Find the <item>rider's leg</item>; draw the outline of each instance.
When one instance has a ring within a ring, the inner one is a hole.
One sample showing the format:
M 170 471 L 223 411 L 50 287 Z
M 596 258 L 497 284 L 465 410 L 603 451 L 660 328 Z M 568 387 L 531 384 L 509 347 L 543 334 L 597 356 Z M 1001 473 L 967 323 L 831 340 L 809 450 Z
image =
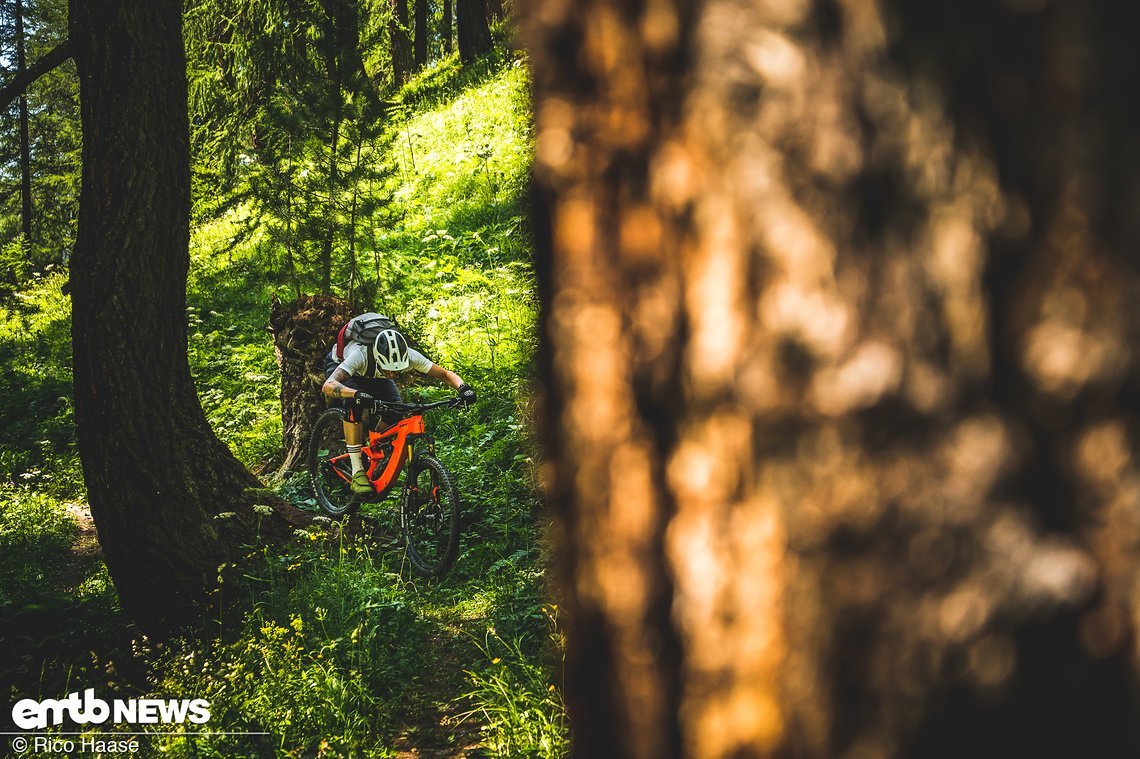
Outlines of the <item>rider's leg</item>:
M 363 464 L 363 456 L 361 450 L 364 438 L 363 427 L 359 418 L 360 410 L 354 408 L 343 399 L 331 400 L 330 404 L 347 410 L 347 417 L 341 422 L 347 451 L 350 459 L 353 477 L 351 487 L 353 492 L 362 494 L 370 492 L 372 488 Z M 323 363 L 323 367 L 326 378 L 332 374 L 338 364 L 331 356 L 326 356 Z M 356 380 L 350 379 L 346 384 L 350 387 L 357 387 Z
M 363 439 L 363 427 L 362 423 L 345 420 L 343 426 L 347 450 L 352 466 L 352 479 L 351 488 L 354 493 L 362 494 L 371 492 L 373 488 L 363 464 L 363 456 L 361 450 Z
M 361 447 L 363 440 L 363 425 L 358 422 L 343 421 L 343 427 L 347 450 L 352 466 L 352 479 L 351 488 L 353 492 L 362 494 L 371 492 L 373 488 L 363 465 L 363 457 L 361 451 Z
M 363 442 L 363 425 L 358 422 L 344 420 L 342 424 L 346 446 L 352 463 L 352 468 L 353 474 L 363 469 L 361 449 Z
M 367 493 L 371 491 L 372 487 L 367 475 L 362 452 L 362 446 L 365 440 L 363 428 L 363 410 L 341 401 L 347 409 L 347 413 L 341 424 L 352 471 L 352 490 L 357 493 Z M 348 386 L 355 386 L 351 379 Z

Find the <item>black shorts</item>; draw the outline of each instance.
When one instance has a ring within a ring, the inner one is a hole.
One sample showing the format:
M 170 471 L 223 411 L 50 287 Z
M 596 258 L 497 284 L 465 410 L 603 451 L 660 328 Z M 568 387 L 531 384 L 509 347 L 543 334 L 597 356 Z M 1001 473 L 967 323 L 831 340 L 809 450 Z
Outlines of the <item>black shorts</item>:
M 402 402 L 402 397 L 396 384 L 393 380 L 385 378 L 374 378 L 354 376 L 347 379 L 343 384 L 348 387 L 368 393 L 377 400 L 393 402 Z M 327 355 L 324 361 L 324 372 L 326 379 L 335 371 L 339 363 Z M 330 407 L 354 409 L 348 399 L 326 399 Z M 383 421 L 387 424 L 392 424 L 400 418 L 398 414 L 385 414 Z

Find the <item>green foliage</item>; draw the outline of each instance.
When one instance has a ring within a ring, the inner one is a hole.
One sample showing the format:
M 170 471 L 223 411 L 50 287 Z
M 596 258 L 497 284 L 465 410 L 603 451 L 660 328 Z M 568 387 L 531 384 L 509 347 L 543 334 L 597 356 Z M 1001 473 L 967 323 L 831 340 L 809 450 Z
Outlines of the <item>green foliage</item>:
M 268 736 L 242 735 L 170 736 L 158 745 L 171 756 L 297 755 L 310 756 L 390 756 L 399 741 L 424 738 L 438 742 L 439 721 L 461 730 L 459 710 L 469 708 L 467 724 L 483 724 L 484 713 L 496 716 L 485 732 L 495 741 L 524 749 L 529 755 L 558 756 L 565 744 L 565 718 L 536 640 L 553 620 L 553 607 L 542 607 L 535 585 L 537 574 L 520 566 L 498 565 L 489 576 L 476 567 L 467 567 L 456 580 L 440 584 L 408 582 L 398 547 L 387 542 L 343 542 L 336 527 L 325 520 L 325 528 L 310 532 L 292 547 L 262 549 L 241 576 L 227 580 L 230 595 L 239 600 L 237 620 L 220 619 L 220 634 L 213 640 L 207 632 L 141 651 L 152 672 L 143 689 L 160 697 L 205 698 L 211 703 L 212 724 L 225 724 L 230 731 L 267 732 Z M 485 677 L 521 685 L 506 708 L 477 673 L 463 674 L 477 662 L 490 662 L 490 645 L 504 645 L 495 632 L 480 645 L 475 633 L 490 628 L 528 642 L 508 645 L 509 669 L 500 670 L 493 661 Z M 480 687 L 462 696 L 462 707 L 456 700 L 472 682 Z M 507 717 L 498 716 L 501 707 L 514 711 Z
M 489 628 L 483 643 L 478 648 L 486 659 L 484 669 L 467 672 L 473 688 L 464 697 L 473 707 L 463 716 L 468 717 L 478 716 L 483 724 L 484 745 L 494 757 L 560 757 L 569 754 L 569 734 L 564 705 L 557 687 L 552 681 L 547 670 L 525 653 L 522 639 L 506 640 L 493 628 Z M 557 628 L 556 606 L 544 607 L 552 627 L 551 642 L 560 659 L 564 651 L 564 642 Z
M 378 135 L 384 119 L 379 93 L 365 70 L 363 57 L 367 39 L 368 3 L 350 0 L 327 3 L 254 2 L 250 0 L 197 0 L 186 13 L 192 122 L 199 215 L 206 219 L 231 206 L 235 199 L 248 199 L 254 210 L 253 222 L 272 244 L 283 249 L 289 277 L 298 290 L 317 288 L 328 293 L 335 269 L 354 273 L 359 222 L 371 222 L 388 200 L 376 187 L 386 175 Z
M 187 307 L 189 358 L 198 383 L 200 402 L 215 432 L 247 466 L 256 466 L 276 456 L 279 450 L 282 431 L 279 398 L 280 379 L 271 344 L 262 329 L 259 334 L 232 313 L 191 305 Z
M 19 600 L 38 596 L 47 576 L 65 560 L 76 532 L 75 524 L 55 499 L 27 487 L 0 485 L 0 576 L 4 577 L 4 582 L 0 584 L 0 606 Z
M 79 189 L 79 159 L 81 143 L 77 80 L 73 63 L 67 62 L 39 79 L 26 90 L 32 201 L 31 236 L 25 251 L 28 262 L 36 271 L 50 263 L 58 264 L 65 261 L 74 239 L 74 224 L 77 217 Z M 18 121 L 14 107 L 10 117 L 0 121 L 0 237 L 6 244 L 21 234 L 21 159 Z M 25 0 L 23 18 L 27 66 L 31 65 L 67 37 L 66 0 Z M 13 44 L 13 4 L 5 3 L 0 22 L 0 35 L 6 38 L 5 46 Z M 15 68 L 14 56 L 8 51 L 5 68 Z M 0 288 L 5 280 L 0 270 Z
M 536 451 L 528 436 L 537 308 L 523 213 L 531 140 L 525 67 L 505 59 L 487 59 L 476 72 L 444 62 L 410 82 L 401 94 L 419 105 L 389 122 L 378 140 L 392 149 L 390 156 L 372 152 L 368 160 L 390 161 L 391 224 L 360 221 L 354 292 L 361 306 L 392 313 L 432 359 L 455 370 L 477 388 L 480 400 L 470 412 L 431 415 L 439 453 L 456 476 L 463 504 L 464 534 L 457 564 L 441 583 L 409 581 L 394 540 L 330 548 L 314 540 L 285 552 L 265 551 L 247 570 L 237 595 L 248 592 L 252 605 L 224 627 L 220 639 L 209 647 L 189 638 L 157 662 L 147 688 L 158 694 L 208 694 L 219 722 L 234 730 L 271 731 L 271 741 L 250 737 L 172 738 L 164 748 L 177 755 L 287 754 L 381 756 L 469 710 L 460 731 L 486 727 L 483 737 L 500 754 L 559 755 L 565 748 L 565 723 L 546 647 L 540 507 L 535 485 Z M 188 318 L 191 362 L 205 410 L 216 430 L 250 466 L 273 454 L 280 438 L 277 370 L 264 322 L 271 297 L 291 298 L 298 285 L 286 249 L 256 202 L 240 201 L 193 231 Z M 395 499 L 363 510 L 385 537 L 396 534 Z M 478 643 L 489 626 L 514 648 L 494 654 L 508 664 L 482 668 L 488 643 Z M 303 474 L 279 485 L 279 492 L 299 506 L 311 508 L 311 494 Z M 451 391 L 417 381 L 405 395 L 441 398 Z M 334 286 L 348 295 L 347 271 L 334 268 Z M 357 182 L 361 198 L 368 193 L 368 180 Z M 516 688 L 508 703 L 495 695 Z M 444 714 L 427 725 L 422 714 Z
M 0 377 L 0 480 L 36 486 L 61 497 L 82 497 L 82 493 L 71 400 L 70 299 L 62 292 L 66 279 L 62 273 L 50 273 L 45 276 L 34 276 L 22 292 L 16 292 L 8 305 L 0 304 L 0 355 L 8 357 Z
M 253 606 L 234 630 L 224 630 L 217 641 L 204 647 L 198 639 L 184 639 L 153 658 L 158 674 L 152 685 L 156 694 L 191 694 L 211 701 L 212 721 L 250 732 L 270 732 L 269 736 L 200 736 L 171 738 L 163 750 L 173 756 L 223 756 L 283 753 L 334 756 L 385 756 L 394 731 L 392 715 L 406 685 L 405 670 L 414 665 L 409 659 L 422 624 L 403 599 L 399 584 L 361 547 L 337 543 L 334 549 L 313 543 L 287 552 L 268 550 L 242 581 L 242 587 L 255 594 Z
M 26 239 L 21 233 L 9 242 L 0 247 L 0 295 L 11 295 L 26 283 L 34 269 L 30 261 L 31 253 Z
M 0 484 L 0 624 L 4 645 L 0 649 L 0 697 L 12 703 L 25 696 L 44 697 L 66 693 L 70 682 L 104 683 L 104 692 L 117 690 L 119 678 L 106 667 L 109 657 L 117 657 L 125 623 L 117 609 L 117 600 L 102 561 L 85 548 L 94 536 L 81 534 L 72 516 L 79 505 L 66 503 L 32 486 Z

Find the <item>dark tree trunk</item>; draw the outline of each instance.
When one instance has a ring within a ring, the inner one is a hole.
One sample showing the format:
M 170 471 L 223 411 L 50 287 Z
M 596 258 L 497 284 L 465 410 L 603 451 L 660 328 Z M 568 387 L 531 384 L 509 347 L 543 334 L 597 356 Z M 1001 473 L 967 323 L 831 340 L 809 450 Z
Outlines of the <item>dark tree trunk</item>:
M 69 8 L 70 30 L 79 77 L 84 144 L 79 226 L 71 264 L 75 416 L 86 487 L 104 556 L 124 609 L 148 633 L 162 632 L 197 616 L 222 563 L 234 560 L 254 538 L 257 521 L 250 508 L 259 484 L 214 436 L 199 404 L 187 363 L 185 309 L 190 200 L 186 75 L 181 33 L 182 4 L 176 0 L 93 2 L 74 0 Z M 219 512 L 236 512 L 235 518 L 215 519 Z M 276 520 L 267 519 L 261 527 L 264 534 Z
M 358 188 L 359 183 L 354 181 L 352 187 L 347 234 L 348 281 L 347 296 L 347 302 L 352 305 L 355 301 L 358 273 L 356 239 L 356 233 L 359 197 Z M 357 138 L 355 159 L 352 173 L 357 176 L 361 167 L 361 161 L 363 137 L 358 134 Z
M 335 110 L 333 116 L 329 146 L 327 197 L 326 206 L 326 217 L 324 221 L 324 238 L 322 242 L 320 262 L 321 292 L 327 295 L 331 293 L 331 285 L 334 243 L 337 229 L 338 199 L 340 189 L 338 152 L 342 114 L 341 93 L 339 82 L 334 81 L 331 86 L 335 88 Z
M 456 0 L 456 11 L 458 46 L 461 60 L 464 64 L 469 64 L 491 49 L 492 42 L 487 21 L 487 12 L 484 0 Z
M 443 50 L 445 54 L 450 54 L 453 50 L 453 36 L 454 38 L 453 25 L 454 12 L 453 5 L 453 0 L 443 0 L 442 11 L 442 20 L 441 35 L 443 43 Z
M 348 304 L 337 298 L 313 295 L 300 297 L 287 305 L 274 301 L 271 311 L 269 329 L 272 335 L 282 379 L 280 400 L 282 409 L 284 458 L 277 475 L 281 476 L 306 467 L 305 456 L 312 424 L 326 406 L 319 387 L 324 383 L 323 358 L 334 342 L 339 330 L 353 315 Z
M 340 170 L 340 159 L 336 151 L 340 149 L 342 113 L 343 109 L 340 80 L 335 78 L 328 84 L 334 100 L 332 131 L 328 138 L 328 196 L 325 206 L 325 217 L 324 221 L 325 235 L 320 245 L 320 292 L 326 295 L 333 292 L 333 247 L 336 237 L 337 215 L 340 211 L 339 197 L 341 189 Z
M 414 35 L 414 61 L 416 70 L 423 68 L 427 62 L 428 40 L 430 30 L 428 24 L 428 0 L 415 0 L 414 11 L 415 30 Z
M 488 23 L 494 23 L 502 20 L 505 16 L 503 0 L 485 0 L 487 13 Z
M 357 36 L 341 6 L 329 2 L 325 7 L 325 27 L 322 42 L 331 114 L 327 176 L 326 216 L 323 221 L 324 229 L 319 263 L 321 292 L 326 295 L 331 294 L 331 284 L 334 246 L 338 224 L 340 183 L 339 170 L 339 142 L 344 113 L 344 96 L 343 92 L 344 72 L 342 57 L 350 47 L 354 52 Z
M 20 95 L 18 107 L 21 184 L 21 230 L 27 243 L 32 243 L 32 223 L 33 205 L 31 179 L 29 121 L 29 116 L 26 96 Z M 24 75 L 26 66 L 22 0 L 16 0 L 14 9 L 15 23 L 15 41 L 17 57 L 17 76 Z
M 389 26 L 389 30 L 394 83 L 401 84 L 407 80 L 412 65 L 411 41 L 408 34 L 409 28 L 409 14 L 407 0 L 391 0 L 391 18 Z
M 294 172 L 292 155 L 292 135 L 288 139 L 287 153 L 289 157 L 286 170 L 278 182 L 284 187 L 285 199 L 285 266 L 288 277 L 293 286 L 295 294 L 299 296 L 301 290 L 294 249 L 297 244 L 297 237 L 294 227 L 294 194 L 296 185 L 294 181 Z
M 1140 597 L 1140 410 L 1140 333 L 1137 201 L 1140 196 L 1138 53 L 1128 6 L 1079 2 L 774 3 L 763 0 L 529 0 L 524 26 L 533 69 L 536 143 L 534 233 L 543 322 L 540 357 L 549 494 L 557 516 L 567 643 L 565 695 L 578 756 L 898 756 L 902 757 L 1137 756 Z

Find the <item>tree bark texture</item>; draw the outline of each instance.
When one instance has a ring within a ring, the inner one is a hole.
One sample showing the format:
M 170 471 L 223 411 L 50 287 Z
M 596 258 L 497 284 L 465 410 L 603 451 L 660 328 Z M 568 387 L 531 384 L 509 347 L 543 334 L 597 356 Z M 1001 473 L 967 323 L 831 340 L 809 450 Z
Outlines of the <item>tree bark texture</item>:
M 257 519 L 249 507 L 256 496 L 245 489 L 260 485 L 213 435 L 198 401 L 187 363 L 185 309 L 190 200 L 186 75 L 181 33 L 181 3 L 174 0 L 89 2 L 77 0 L 69 5 L 70 30 L 79 77 L 84 141 L 79 227 L 70 269 L 72 288 L 75 416 L 86 487 L 104 556 L 124 609 L 148 633 L 163 632 L 197 616 L 222 563 L 241 555 L 241 545 L 253 542 Z M 261 533 L 268 533 L 276 520 L 265 519 Z M 237 512 L 234 518 L 215 519 L 220 512 Z
M 430 31 L 428 24 L 429 17 L 427 0 L 414 0 L 414 63 L 416 71 L 423 68 L 427 62 L 428 39 Z
M 391 0 L 391 12 L 389 30 L 394 82 L 401 84 L 406 81 L 411 70 L 412 60 L 411 40 L 409 36 L 409 14 L 407 0 Z
M 484 0 L 455 0 L 456 6 L 456 19 L 458 46 L 461 60 L 464 64 L 469 64 L 491 49 L 491 38 L 487 20 L 486 4 Z
M 453 0 L 443 0 L 442 7 L 442 20 L 441 35 L 443 42 L 443 50 L 445 54 L 450 54 L 453 50 L 454 39 L 453 24 L 454 13 L 453 6 Z
M 305 295 L 286 305 L 275 301 L 271 308 L 269 330 L 273 336 L 277 360 L 281 373 L 281 400 L 284 457 L 278 473 L 278 477 L 306 466 L 307 447 L 313 422 L 327 407 L 320 389 L 324 381 L 323 358 L 335 341 L 338 331 L 354 314 L 347 303 L 339 299 L 320 295 Z
M 29 125 L 29 115 L 26 95 L 20 95 L 18 109 L 21 182 L 21 230 L 27 244 L 32 243 L 32 217 L 33 211 Z M 24 75 L 26 68 L 24 29 L 23 16 L 24 12 L 22 0 L 16 0 L 13 12 L 15 24 L 15 41 L 17 57 L 17 76 Z
M 321 292 L 326 295 L 331 294 L 334 244 L 338 227 L 340 182 L 339 173 L 339 154 L 340 132 L 343 114 L 343 98 L 339 78 L 335 78 L 330 84 L 329 91 L 332 97 L 334 110 L 331 119 L 330 129 L 326 210 L 326 217 L 323 221 L 323 236 L 320 257 Z
M 1138 274 L 1140 171 L 1137 56 L 1128 10 L 1076 2 L 884 2 L 534 0 L 523 4 L 524 34 L 533 65 L 536 131 L 534 227 L 543 323 L 540 368 L 544 391 L 547 488 L 556 516 L 568 644 L 565 691 L 577 756 L 1136 756 L 1140 517 Z

